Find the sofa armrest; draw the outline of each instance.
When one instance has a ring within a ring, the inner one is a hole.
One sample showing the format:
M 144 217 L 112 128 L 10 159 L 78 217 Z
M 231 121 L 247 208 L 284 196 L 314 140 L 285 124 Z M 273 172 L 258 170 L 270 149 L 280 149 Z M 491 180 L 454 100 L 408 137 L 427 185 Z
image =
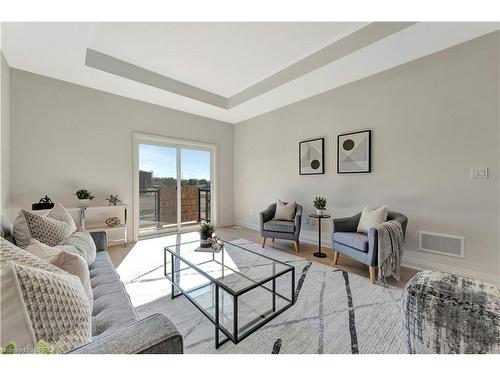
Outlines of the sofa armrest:
M 275 209 L 273 205 L 269 205 L 264 211 L 260 212 L 260 225 L 261 231 L 263 228 L 263 224 L 268 221 L 273 219 L 275 213 Z
M 97 339 L 70 352 L 72 354 L 183 354 L 183 338 L 175 326 L 165 315 L 157 313 L 123 328 L 114 331 L 107 335 Z
M 374 228 L 370 228 L 367 235 L 368 235 L 368 240 L 369 244 L 367 258 L 367 265 L 372 266 L 377 266 L 378 264 L 378 230 Z
M 93 239 L 95 243 L 97 252 L 102 251 L 107 251 L 107 233 L 104 231 L 97 231 L 93 232 L 90 232 L 90 234 Z
M 301 228 L 302 216 L 302 211 L 303 211 L 301 206 L 298 206 L 296 212 L 294 219 L 295 230 L 294 237 L 295 240 L 299 240 L 300 232 Z
M 341 218 L 334 218 L 333 221 L 333 233 L 340 232 L 355 232 L 357 231 L 357 227 L 361 216 L 361 213 L 358 214 L 351 217 Z

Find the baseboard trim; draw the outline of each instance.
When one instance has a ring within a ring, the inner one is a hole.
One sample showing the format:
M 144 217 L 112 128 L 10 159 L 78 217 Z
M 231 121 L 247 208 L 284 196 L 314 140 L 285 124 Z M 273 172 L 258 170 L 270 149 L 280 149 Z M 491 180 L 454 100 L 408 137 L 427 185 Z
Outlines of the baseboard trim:
M 420 259 L 407 255 L 403 256 L 403 260 L 402 265 L 406 267 L 412 268 L 418 270 L 433 270 L 446 272 L 460 275 L 484 281 L 494 285 L 500 288 L 500 281 L 498 276 L 491 274 L 465 269 L 464 268 L 451 266 L 436 262 L 431 262 Z
M 473 278 L 487 282 L 500 288 L 500 277 L 490 274 L 447 265 L 436 262 L 431 262 L 403 254 L 402 266 L 420 271 L 423 270 L 433 270 L 451 273 Z M 305 234 L 300 236 L 300 241 L 311 244 L 317 244 L 317 236 L 315 237 L 311 234 Z M 249 229 L 260 231 L 260 227 L 257 225 L 239 222 L 237 222 L 236 225 Z M 326 239 L 322 235 L 322 247 L 332 249 L 330 239 Z

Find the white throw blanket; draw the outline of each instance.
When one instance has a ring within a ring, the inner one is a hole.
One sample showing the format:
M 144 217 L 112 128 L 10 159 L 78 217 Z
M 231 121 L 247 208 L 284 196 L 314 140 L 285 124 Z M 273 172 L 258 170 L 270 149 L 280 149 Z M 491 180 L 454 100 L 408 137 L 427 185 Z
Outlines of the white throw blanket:
M 391 221 L 385 222 L 374 227 L 378 233 L 378 282 L 385 286 L 386 280 L 389 276 L 393 276 L 396 280 L 400 281 L 400 265 L 404 242 L 403 231 L 400 223 L 393 220 Z

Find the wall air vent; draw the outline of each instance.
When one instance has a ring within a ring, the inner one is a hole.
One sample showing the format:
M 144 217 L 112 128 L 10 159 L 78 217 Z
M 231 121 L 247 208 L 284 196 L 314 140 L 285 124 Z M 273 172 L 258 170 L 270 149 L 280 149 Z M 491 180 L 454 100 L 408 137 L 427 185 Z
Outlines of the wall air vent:
M 445 234 L 434 233 L 422 231 L 419 231 L 419 250 L 438 254 L 462 258 L 464 258 L 464 243 L 465 239 L 464 237 Z

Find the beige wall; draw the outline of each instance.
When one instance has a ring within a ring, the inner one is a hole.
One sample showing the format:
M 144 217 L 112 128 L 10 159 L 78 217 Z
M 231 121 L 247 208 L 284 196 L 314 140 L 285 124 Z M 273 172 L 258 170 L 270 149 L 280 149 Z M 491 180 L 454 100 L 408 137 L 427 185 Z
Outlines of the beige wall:
M 9 199 L 10 189 L 10 120 L 10 112 L 10 69 L 7 62 L 4 57 L 3 53 L 0 52 L 0 63 L 1 67 L 0 82 L 0 101 L 1 105 L 0 122 L 0 167 L 1 171 L 0 180 L 0 213 L 8 216 L 10 213 Z
M 76 199 L 72 194 L 78 187 L 85 187 L 96 194 L 96 201 L 106 205 L 104 199 L 112 193 L 119 195 L 122 200 L 131 206 L 133 202 L 132 149 L 132 132 L 135 131 L 204 142 L 218 145 L 219 226 L 233 222 L 233 127 L 229 124 L 137 101 L 18 70 L 11 68 L 11 150 L 12 204 L 16 210 L 21 207 L 28 207 L 46 193 L 55 200 L 70 206 L 76 206 Z
M 499 212 L 499 31 L 460 45 L 241 123 L 235 127 L 235 221 L 241 225 L 256 228 L 259 221 L 258 212 L 278 198 L 300 202 L 308 213 L 313 211 L 312 198 L 323 194 L 328 200 L 328 212 L 337 217 L 351 215 L 360 211 L 364 205 L 374 206 L 388 204 L 391 209 L 405 213 L 409 220 L 404 263 L 422 268 L 438 268 L 498 282 L 500 273 Z M 337 175 L 336 170 L 336 137 L 339 133 L 366 128 L 373 129 L 373 173 L 361 175 Z M 417 251 L 418 230 L 466 236 L 465 260 Z M 298 142 L 306 138 L 326 137 L 326 174 L 319 176 L 298 176 Z M 470 180 L 470 168 L 488 166 L 490 177 L 485 180 Z M 318 226 L 304 225 L 302 239 L 316 242 Z M 331 223 L 324 230 L 324 241 L 330 245 Z

